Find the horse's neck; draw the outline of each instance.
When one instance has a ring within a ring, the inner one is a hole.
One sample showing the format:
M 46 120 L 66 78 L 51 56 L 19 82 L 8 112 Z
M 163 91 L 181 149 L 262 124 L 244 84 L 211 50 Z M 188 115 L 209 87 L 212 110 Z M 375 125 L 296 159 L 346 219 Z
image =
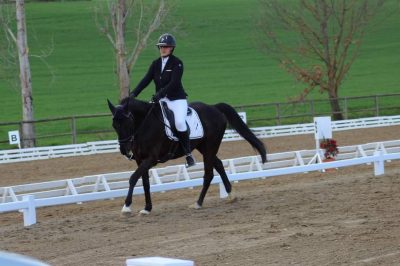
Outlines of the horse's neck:
M 134 116 L 145 116 L 149 111 L 151 107 L 149 103 L 137 100 L 129 104 L 129 108 L 132 114 L 134 114 Z
M 147 118 L 152 107 L 149 103 L 137 100 L 131 104 L 130 105 L 130 110 L 134 117 L 135 125 L 136 128 L 139 128 L 143 121 Z

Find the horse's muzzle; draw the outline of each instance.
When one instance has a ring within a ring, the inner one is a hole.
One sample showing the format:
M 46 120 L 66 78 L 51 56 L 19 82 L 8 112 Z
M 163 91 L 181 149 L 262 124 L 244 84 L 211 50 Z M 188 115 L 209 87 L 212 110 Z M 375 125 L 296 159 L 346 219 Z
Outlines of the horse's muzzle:
M 127 144 L 129 143 L 124 143 L 126 144 L 120 144 L 120 153 L 130 160 L 134 159 L 134 156 L 132 151 L 130 145 Z

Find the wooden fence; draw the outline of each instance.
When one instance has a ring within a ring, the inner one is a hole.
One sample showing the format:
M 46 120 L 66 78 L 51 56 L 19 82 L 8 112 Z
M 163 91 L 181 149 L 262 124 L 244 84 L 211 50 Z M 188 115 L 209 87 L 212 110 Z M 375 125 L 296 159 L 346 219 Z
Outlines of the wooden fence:
M 35 123 L 36 135 L 36 146 L 46 146 L 68 144 L 74 144 L 92 141 L 115 139 L 115 134 L 111 126 L 110 113 L 102 114 L 82 115 L 35 120 L 30 123 Z M 314 116 L 328 116 L 332 115 L 330 108 L 329 100 L 308 100 L 303 102 L 291 103 L 273 103 L 235 106 L 236 110 L 246 112 L 248 126 L 253 127 L 283 125 L 305 123 L 311 123 Z M 344 119 L 351 119 L 355 118 L 394 115 L 400 114 L 400 93 L 396 94 L 391 94 L 355 97 L 350 97 L 338 98 Z M 17 130 L 21 129 L 23 121 L 14 122 L 0 123 L 0 149 L 9 149 L 8 138 L 8 131 Z

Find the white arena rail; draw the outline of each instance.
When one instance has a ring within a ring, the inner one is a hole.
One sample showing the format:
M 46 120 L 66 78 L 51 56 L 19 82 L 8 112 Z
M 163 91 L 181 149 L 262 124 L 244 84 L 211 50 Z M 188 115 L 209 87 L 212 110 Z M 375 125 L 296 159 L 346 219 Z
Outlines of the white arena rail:
M 105 141 L 89 142 L 82 144 L 77 144 L 57 146 L 41 147 L 36 148 L 18 149 L 6 150 L 0 151 L 0 163 L 7 163 L 45 159 L 73 156 L 97 154 L 102 153 L 119 152 L 119 147 L 117 141 L 113 140 Z M 400 115 L 398 116 L 387 116 L 337 121 L 332 121 L 332 131 L 338 131 L 387 126 L 400 125 Z M 306 124 L 300 124 L 279 126 L 251 128 L 257 137 L 264 138 L 314 133 L 314 123 L 308 123 Z M 242 139 L 235 130 L 226 130 L 223 141 L 234 141 Z
M 400 159 L 400 140 L 395 140 L 351 146 L 339 147 L 340 152 L 334 162 L 321 163 L 321 150 L 306 150 L 269 154 L 267 163 L 261 164 L 259 156 L 244 157 L 224 160 L 223 164 L 231 181 L 235 181 L 315 171 L 323 171 L 327 168 L 337 168 L 363 164 L 369 164 L 374 163 L 375 175 L 384 174 L 384 161 Z M 24 210 L 24 224 L 28 226 L 36 223 L 36 208 L 40 207 L 76 203 L 127 196 L 128 180 L 132 172 L 121 172 L 55 181 L 6 187 L 0 187 L 0 213 L 19 210 Z M 151 191 L 156 192 L 201 186 L 203 182 L 203 164 L 199 162 L 196 166 L 186 169 L 184 165 L 169 166 L 164 168 L 150 169 Z M 219 183 L 221 197 L 227 196 L 219 177 L 215 176 L 213 184 Z M 144 193 L 140 179 L 134 191 L 135 195 Z

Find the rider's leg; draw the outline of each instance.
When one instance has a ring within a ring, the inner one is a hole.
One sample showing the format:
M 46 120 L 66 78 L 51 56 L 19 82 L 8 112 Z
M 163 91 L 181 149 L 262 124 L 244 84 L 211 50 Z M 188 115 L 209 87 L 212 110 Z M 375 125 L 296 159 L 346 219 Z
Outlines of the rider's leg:
M 191 153 L 191 149 L 190 144 L 189 134 L 188 130 L 184 131 L 178 131 L 178 137 L 184 151 L 186 157 L 186 161 L 187 167 L 189 167 L 195 165 L 195 161 Z
M 178 137 L 183 149 L 186 156 L 187 167 L 195 165 L 195 161 L 191 153 L 190 141 L 189 137 L 189 133 L 186 122 L 187 110 L 188 105 L 186 99 L 176 100 L 172 101 L 168 100 L 166 101 L 168 106 L 174 113 L 175 125 L 178 132 Z

